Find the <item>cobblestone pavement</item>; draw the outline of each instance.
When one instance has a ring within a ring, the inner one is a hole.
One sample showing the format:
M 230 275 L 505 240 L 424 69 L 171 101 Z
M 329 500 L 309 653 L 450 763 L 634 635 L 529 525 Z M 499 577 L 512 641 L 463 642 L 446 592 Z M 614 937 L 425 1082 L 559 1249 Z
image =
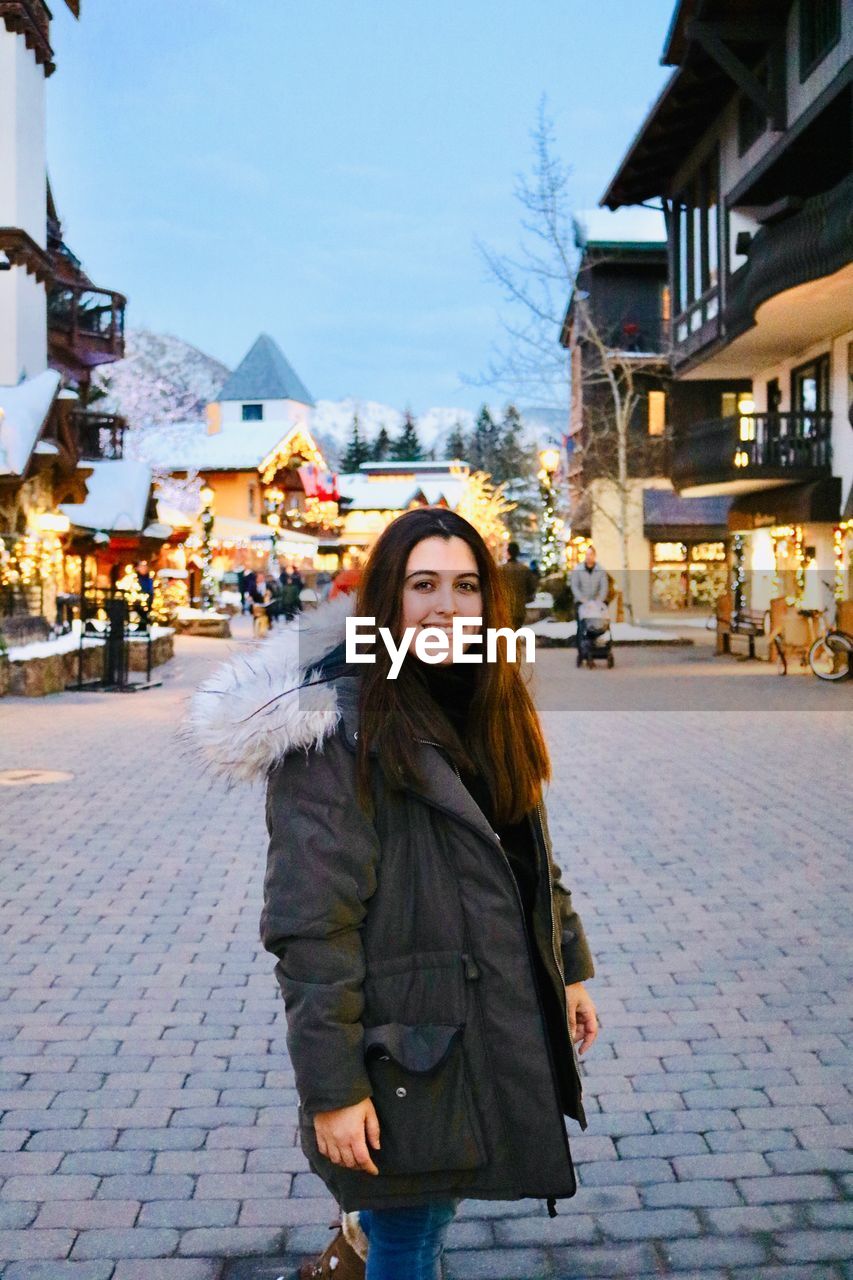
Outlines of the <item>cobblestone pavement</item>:
M 450 1280 L 677 1276 L 685 1280 L 838 1280 L 853 1275 L 853 1222 L 842 1195 L 853 1179 L 848 969 L 851 737 L 849 703 L 810 692 L 814 709 L 762 711 L 748 692 L 765 676 L 734 664 L 707 677 L 738 710 L 695 710 L 690 697 L 711 658 L 677 651 L 619 653 L 616 671 L 575 672 L 571 653 L 551 649 L 539 655 L 537 681 L 556 768 L 549 804 L 557 849 L 585 920 L 599 971 L 591 984 L 604 1025 L 584 1069 L 590 1128 L 568 1124 L 581 1187 L 551 1220 L 541 1202 L 464 1203 L 450 1234 L 447 1268 Z M 257 929 L 265 844 L 261 794 L 200 777 L 174 737 L 185 694 L 225 650 L 220 641 L 182 640 L 163 688 L 131 696 L 86 694 L 0 704 L 0 768 L 65 770 L 74 776 L 52 785 L 0 787 L 0 1275 L 16 1280 L 289 1280 L 300 1257 L 326 1244 L 334 1207 L 295 1144 L 296 1097 L 285 1045 L 284 1010 Z M 656 679 L 655 709 L 634 711 Z

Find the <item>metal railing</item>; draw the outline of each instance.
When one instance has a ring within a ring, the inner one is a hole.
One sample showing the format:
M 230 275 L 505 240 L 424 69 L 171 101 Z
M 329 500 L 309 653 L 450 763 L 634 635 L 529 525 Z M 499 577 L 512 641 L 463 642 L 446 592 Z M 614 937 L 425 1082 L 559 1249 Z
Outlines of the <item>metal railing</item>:
M 77 434 L 80 458 L 84 460 L 112 460 L 124 458 L 124 437 L 126 429 L 126 420 L 119 415 L 86 411 L 78 411 L 71 414 L 71 423 Z
M 790 471 L 792 482 L 805 473 L 830 473 L 832 462 L 832 415 L 828 412 L 797 411 L 742 414 L 698 423 L 685 435 L 674 441 L 671 474 L 676 485 L 711 483 L 718 480 L 748 479 L 755 472 L 783 478 Z

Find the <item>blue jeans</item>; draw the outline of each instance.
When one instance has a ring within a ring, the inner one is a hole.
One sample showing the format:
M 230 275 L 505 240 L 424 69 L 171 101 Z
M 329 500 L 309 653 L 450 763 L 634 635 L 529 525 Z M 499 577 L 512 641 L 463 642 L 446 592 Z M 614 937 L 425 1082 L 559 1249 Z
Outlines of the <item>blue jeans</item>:
M 443 1199 L 428 1204 L 400 1208 L 359 1210 L 359 1222 L 369 1242 L 365 1280 L 441 1280 L 442 1273 L 440 1264 L 446 1233 L 460 1203 L 460 1199 Z

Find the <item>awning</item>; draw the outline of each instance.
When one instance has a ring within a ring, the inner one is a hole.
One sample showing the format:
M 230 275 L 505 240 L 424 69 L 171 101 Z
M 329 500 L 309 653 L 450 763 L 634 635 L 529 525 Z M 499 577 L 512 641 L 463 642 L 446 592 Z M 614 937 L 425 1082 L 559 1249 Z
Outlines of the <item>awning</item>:
M 722 539 L 727 534 L 727 518 L 732 499 L 729 495 L 719 495 L 689 498 L 680 496 L 673 491 L 661 489 L 647 489 L 643 491 L 644 536 L 651 541 L 710 541 Z
M 734 530 L 772 525 L 836 522 L 840 519 L 841 501 L 841 477 L 831 477 L 816 481 L 741 494 L 733 500 L 729 513 L 729 527 Z

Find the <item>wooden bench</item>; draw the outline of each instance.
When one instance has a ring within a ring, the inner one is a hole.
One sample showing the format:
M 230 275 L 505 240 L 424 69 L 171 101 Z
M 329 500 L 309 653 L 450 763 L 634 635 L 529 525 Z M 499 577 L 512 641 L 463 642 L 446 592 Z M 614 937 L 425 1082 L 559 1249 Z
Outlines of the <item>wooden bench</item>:
M 766 635 L 766 612 L 743 609 L 736 613 L 733 609 L 730 593 L 725 593 L 718 602 L 716 615 L 717 625 L 717 654 L 731 654 L 731 636 L 745 636 L 748 641 L 748 659 L 756 659 L 755 639 Z

